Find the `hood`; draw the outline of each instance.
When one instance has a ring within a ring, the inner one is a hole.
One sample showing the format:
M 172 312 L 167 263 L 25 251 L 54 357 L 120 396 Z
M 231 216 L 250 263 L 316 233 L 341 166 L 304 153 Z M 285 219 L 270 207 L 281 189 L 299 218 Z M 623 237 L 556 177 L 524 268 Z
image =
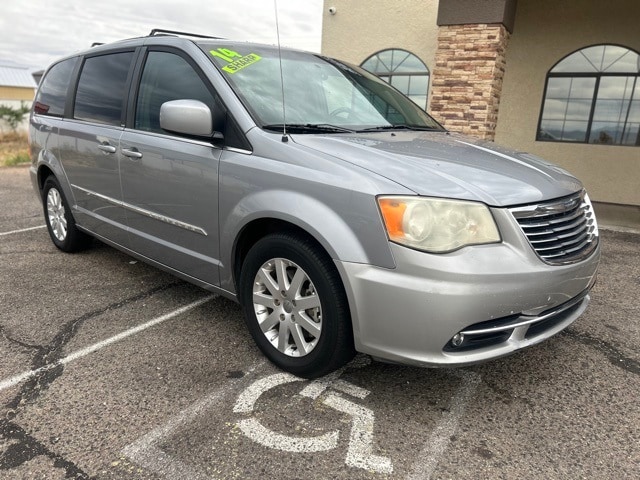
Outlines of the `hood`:
M 507 150 L 491 142 L 474 139 L 460 135 L 442 132 L 386 131 L 358 134 L 316 135 L 290 135 L 296 143 L 335 157 L 383 176 L 421 195 L 480 201 L 492 206 L 509 206 L 542 201 L 571 194 L 582 189 L 581 183 L 566 171 L 533 155 Z

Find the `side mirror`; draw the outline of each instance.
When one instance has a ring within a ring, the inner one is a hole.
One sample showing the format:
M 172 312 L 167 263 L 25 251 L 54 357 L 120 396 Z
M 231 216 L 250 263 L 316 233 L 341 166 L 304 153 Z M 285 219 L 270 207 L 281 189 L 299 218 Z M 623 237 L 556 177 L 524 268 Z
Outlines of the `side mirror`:
M 160 125 L 162 129 L 178 133 L 195 136 L 212 137 L 213 133 L 212 117 L 212 113 L 209 107 L 201 101 L 188 99 L 170 101 L 163 103 L 160 109 Z

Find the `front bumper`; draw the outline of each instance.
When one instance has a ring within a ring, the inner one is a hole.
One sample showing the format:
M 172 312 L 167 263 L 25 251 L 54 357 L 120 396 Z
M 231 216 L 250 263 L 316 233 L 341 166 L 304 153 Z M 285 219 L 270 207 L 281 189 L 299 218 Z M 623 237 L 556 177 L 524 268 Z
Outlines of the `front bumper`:
M 336 265 L 343 279 L 350 303 L 356 350 L 386 361 L 425 366 L 467 365 L 503 356 L 552 336 L 567 327 L 583 313 L 590 299 L 588 294 L 595 281 L 600 252 L 598 247 L 586 260 L 570 265 L 554 266 L 546 264 L 537 257 L 522 233 L 503 209 L 493 212 L 503 237 L 503 243 L 469 247 L 444 255 L 427 254 L 394 244 L 389 244 L 397 264 L 395 269 L 337 261 Z M 455 335 L 462 332 L 464 340 L 458 347 L 452 340 Z

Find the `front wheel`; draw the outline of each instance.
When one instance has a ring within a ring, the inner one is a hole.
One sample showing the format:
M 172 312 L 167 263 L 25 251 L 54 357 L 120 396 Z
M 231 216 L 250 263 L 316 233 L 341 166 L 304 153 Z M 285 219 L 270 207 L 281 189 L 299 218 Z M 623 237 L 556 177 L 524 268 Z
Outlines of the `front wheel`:
M 275 364 L 284 370 L 299 376 L 313 378 L 329 373 L 343 365 L 353 357 L 354 353 L 352 330 L 347 298 L 338 273 L 329 256 L 313 242 L 301 236 L 285 233 L 268 235 L 260 240 L 249 250 L 242 268 L 240 280 L 240 297 L 248 329 L 262 352 Z
M 59 249 L 68 252 L 75 252 L 85 249 L 91 241 L 90 237 L 79 230 L 77 228 L 68 203 L 56 178 L 50 175 L 45 181 L 42 194 L 44 214 L 48 231 L 53 242 Z

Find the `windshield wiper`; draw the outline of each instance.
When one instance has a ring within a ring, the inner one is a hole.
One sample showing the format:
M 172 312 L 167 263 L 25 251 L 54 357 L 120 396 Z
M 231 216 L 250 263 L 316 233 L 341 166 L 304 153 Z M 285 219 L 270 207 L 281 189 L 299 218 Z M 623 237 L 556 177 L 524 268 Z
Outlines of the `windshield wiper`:
M 379 131 L 392 130 L 402 130 L 425 131 L 444 131 L 446 130 L 436 127 L 420 126 L 416 126 L 404 124 L 398 124 L 396 125 L 385 125 L 366 128 L 357 131 L 360 132 Z
M 286 124 L 287 131 L 293 133 L 353 133 L 355 130 L 344 127 L 328 124 L 316 124 L 308 123 L 306 124 Z M 278 132 L 283 130 L 284 126 L 283 124 L 271 124 L 263 126 L 262 128 Z

